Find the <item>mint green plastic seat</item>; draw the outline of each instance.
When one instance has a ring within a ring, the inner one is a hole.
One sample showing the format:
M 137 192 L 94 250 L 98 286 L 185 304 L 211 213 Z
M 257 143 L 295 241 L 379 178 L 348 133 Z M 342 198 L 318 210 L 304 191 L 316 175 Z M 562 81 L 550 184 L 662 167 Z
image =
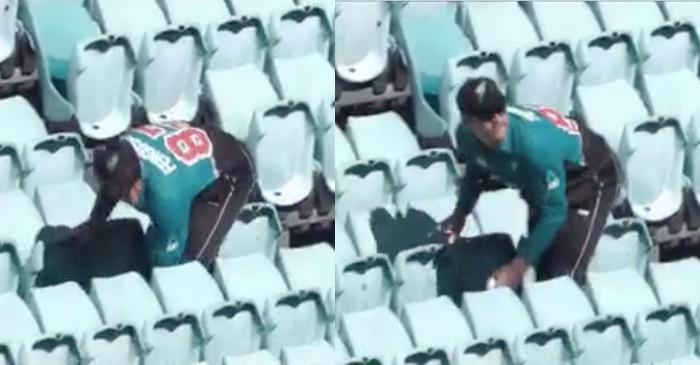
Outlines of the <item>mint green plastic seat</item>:
M 513 189 L 503 189 L 495 191 L 485 192 L 481 194 L 475 208 L 475 216 L 481 232 L 485 234 L 502 232 L 507 233 L 511 236 L 513 244 L 517 245 L 521 238 L 527 235 L 528 229 L 528 207 L 518 191 Z M 510 213 L 506 215 L 502 214 L 505 211 Z
M 658 4 L 653 2 L 603 2 L 594 4 L 598 7 L 601 18 L 601 21 L 606 31 L 623 30 L 631 31 L 636 33 L 645 28 L 651 28 L 656 26 L 664 21 L 664 16 Z M 634 13 L 634 17 L 629 15 Z
M 531 2 L 526 9 L 533 15 L 536 24 L 544 40 L 566 40 L 574 47 L 580 39 L 596 35 L 602 31 L 601 27 L 590 5 L 583 1 L 548 1 L 546 2 Z
M 588 267 L 588 272 L 597 272 L 612 271 L 626 267 L 634 268 L 639 272 L 643 274 L 647 269 L 650 259 L 650 253 L 653 243 L 645 222 L 643 220 L 635 218 L 625 218 L 627 219 L 614 220 L 607 223 L 600 238 Z
M 379 307 L 389 308 L 395 281 L 393 269 L 386 255 L 380 254 L 378 255 L 368 255 L 352 261 L 340 267 L 336 265 L 336 314 L 356 312 Z
M 266 350 L 259 351 L 247 354 L 225 357 L 223 365 L 280 365 L 279 359 Z
M 676 261 L 659 263 L 651 263 L 648 272 L 647 279 L 662 304 L 687 303 L 694 312 L 696 319 L 700 312 L 697 311 L 700 305 L 700 291 L 697 286 L 692 283 L 694 279 L 700 272 L 700 262 L 696 257 L 691 257 Z
M 421 151 L 416 138 L 412 133 L 407 124 L 398 113 L 390 111 L 368 116 L 359 116 L 349 117 L 346 132 L 349 139 L 360 159 L 372 159 L 381 158 L 389 161 L 393 170 L 400 159 L 416 155 Z
M 163 11 L 156 0 L 124 0 L 120 1 L 104 0 L 93 0 L 93 11 L 96 19 L 107 33 L 117 35 L 124 35 L 129 38 L 132 48 L 136 54 L 140 53 L 143 38 L 147 32 L 156 32 L 165 28 L 168 23 L 165 15 Z
M 0 61 L 6 60 L 14 52 L 16 43 L 15 36 L 17 29 L 17 19 L 19 4 L 19 0 L 3 0 L 0 4 L 4 11 L 0 15 Z
M 435 265 L 440 246 L 439 244 L 431 244 L 417 247 L 399 252 L 395 258 L 394 263 L 396 286 L 393 302 L 393 307 L 396 313 L 400 313 L 409 304 L 431 299 L 437 297 L 437 275 Z
M 187 0 L 158 0 L 158 2 L 164 10 L 171 24 L 193 24 L 199 27 L 203 31 L 211 24 L 218 23 L 224 21 L 231 16 L 229 9 L 224 0 L 203 0 L 195 3 Z
M 279 245 L 279 241 L 283 231 L 283 227 L 276 209 L 273 205 L 265 203 L 250 203 L 243 206 L 232 227 L 226 235 L 218 253 L 218 257 L 238 257 L 260 252 L 271 260 L 276 258 Z

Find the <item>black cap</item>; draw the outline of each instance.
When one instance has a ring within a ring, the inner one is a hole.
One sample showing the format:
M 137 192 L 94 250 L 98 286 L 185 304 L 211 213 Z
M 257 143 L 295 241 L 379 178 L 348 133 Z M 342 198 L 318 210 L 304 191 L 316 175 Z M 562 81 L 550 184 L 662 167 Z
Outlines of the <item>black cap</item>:
M 498 87 L 495 81 L 489 78 L 483 77 L 469 78 L 462 86 L 457 95 L 457 104 L 462 115 L 475 118 L 479 120 L 490 120 L 494 114 L 505 112 L 506 106 L 506 101 L 505 96 Z
M 128 142 L 121 138 L 108 142 L 103 150 L 95 150 L 94 161 L 94 169 L 96 177 L 103 188 L 110 192 L 115 198 L 122 199 L 127 197 L 129 191 L 133 185 L 140 177 L 140 166 L 138 157 L 134 150 Z

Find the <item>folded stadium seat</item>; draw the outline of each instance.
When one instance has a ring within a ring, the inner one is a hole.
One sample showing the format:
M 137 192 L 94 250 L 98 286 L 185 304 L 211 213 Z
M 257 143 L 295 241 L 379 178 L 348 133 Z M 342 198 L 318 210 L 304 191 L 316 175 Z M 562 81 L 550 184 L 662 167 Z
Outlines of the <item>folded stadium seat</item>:
M 538 43 L 539 39 L 535 29 L 520 6 L 515 2 L 463 2 L 463 25 L 466 33 L 479 50 L 496 50 L 502 55 L 506 69 L 510 71 L 517 49 L 526 49 Z M 493 22 L 494 18 L 511 25 L 507 28 L 499 27 Z
M 315 138 L 312 113 L 307 104 L 289 101 L 278 104 L 268 109 L 255 111 L 249 137 L 249 147 L 254 157 L 260 187 L 262 195 L 265 200 L 278 206 L 290 206 L 298 203 L 305 199 L 313 190 L 313 172 L 314 167 L 313 154 Z M 294 140 L 293 145 L 288 142 Z
M 574 350 L 568 334 L 563 328 L 554 326 L 550 327 L 535 328 L 534 324 L 525 306 L 511 289 L 506 287 L 501 287 L 487 291 L 464 293 L 463 298 L 462 310 L 472 327 L 476 338 L 482 340 L 493 338 L 504 339 L 510 346 L 512 356 L 516 362 L 530 364 L 554 364 L 565 363 L 573 360 Z
M 323 297 L 318 290 L 300 290 L 282 294 L 267 301 L 264 316 L 264 321 L 267 331 L 265 341 L 265 348 L 276 356 L 280 356 L 283 350 L 289 351 L 293 358 L 288 360 L 298 363 L 303 362 L 304 357 L 313 353 L 315 351 L 306 351 L 298 346 L 307 345 L 330 347 L 325 341 L 328 322 L 334 320 L 330 316 L 323 301 Z M 306 359 L 310 360 L 322 360 L 325 365 L 333 361 L 333 355 L 318 359 Z M 329 354 L 325 350 L 322 354 Z
M 353 261 L 343 266 L 336 266 L 336 281 L 335 285 L 336 297 L 336 314 L 356 312 L 379 307 L 389 307 L 395 283 L 395 277 L 390 263 L 386 255 L 378 254 L 379 255 L 366 256 Z
M 271 260 L 276 259 L 279 240 L 283 232 L 283 228 L 278 215 L 277 211 L 274 206 L 266 203 L 250 203 L 243 206 L 232 227 L 226 235 L 218 253 L 218 257 L 226 258 L 233 257 L 244 256 L 258 252 L 262 253 Z
M 325 365 L 332 364 L 335 358 L 335 353 L 333 348 L 328 344 L 324 342 L 319 342 L 317 343 L 297 346 L 284 349 L 281 354 L 282 365 Z
M 329 50 L 333 35 L 332 29 L 322 8 L 305 6 L 293 9 L 280 15 L 273 16 L 270 32 L 271 45 L 270 52 L 272 61 L 270 68 L 273 83 L 281 93 L 282 98 L 290 100 L 303 101 L 309 105 L 315 117 L 319 117 L 322 106 L 323 100 L 334 100 L 332 84 L 334 76 L 333 67 L 329 61 Z
M 459 168 L 451 150 L 445 149 L 431 149 L 421 151 L 416 155 L 399 159 L 396 170 L 396 204 L 401 207 L 408 206 L 427 213 L 437 221 L 442 222 L 453 213 L 457 198 L 457 187 L 460 176 Z
M 639 94 L 633 87 L 637 68 L 637 59 L 633 39 L 629 34 L 612 32 L 603 34 L 580 43 L 577 52 L 577 59 L 582 69 L 579 75 L 579 85 L 576 90 L 575 102 L 580 113 L 590 128 L 603 136 L 613 151 L 618 152 L 620 147 L 620 141 L 625 125 L 636 125 L 641 123 L 649 117 L 649 113 Z
M 90 296 L 107 324 L 112 325 L 123 323 L 130 323 L 137 327 L 144 358 L 144 365 L 188 365 L 200 359 L 201 330 L 198 318 L 195 314 L 180 313 L 175 315 L 165 314 L 156 296 L 144 279 L 138 274 L 132 272 L 108 278 L 93 278 L 91 287 Z M 230 352 L 241 347 L 248 346 L 244 351 L 253 351 L 259 348 L 261 340 L 252 326 L 249 332 L 244 328 L 234 344 L 228 344 Z M 251 321 L 242 314 L 244 324 Z M 252 311 L 250 317 L 258 316 L 256 311 Z
M 588 267 L 588 272 L 599 272 L 612 271 L 628 267 L 636 269 L 640 273 L 645 273 L 650 260 L 650 253 L 653 243 L 645 222 L 643 220 L 635 218 L 624 218 L 619 220 L 615 220 L 607 223 L 598 242 L 593 256 Z
M 224 293 L 229 300 L 252 300 L 262 314 L 266 300 L 289 291 L 289 289 L 283 277 L 272 261 L 262 253 L 258 252 L 253 254 L 239 257 L 227 258 L 217 258 L 214 275 Z M 250 279 L 255 277 L 255 281 Z
M 200 31 L 204 32 L 208 25 L 222 22 L 230 18 L 231 14 L 227 4 L 224 0 L 212 0 L 198 1 L 196 4 L 187 0 L 157 0 L 171 24 L 187 24 L 199 26 Z
M 0 119 L 0 126 L 4 131 L 0 136 L 0 143 L 10 143 L 14 146 L 22 159 L 24 158 L 24 150 L 35 143 L 48 135 L 46 128 L 42 119 L 29 102 L 23 96 L 14 96 L 0 99 L 0 114 L 6 117 Z
M 528 229 L 528 207 L 518 191 L 513 189 L 501 189 L 501 190 L 482 192 L 474 208 L 477 223 L 482 234 L 505 232 L 511 236 L 513 243 L 517 245 L 521 238 L 527 235 Z M 506 211 L 510 213 L 506 215 L 502 213 Z
M 459 6 L 458 2 L 406 2 L 404 8 L 397 14 L 399 18 L 396 36 L 399 43 L 409 59 L 409 69 L 417 133 L 425 137 L 442 137 L 448 129 L 443 116 L 437 114 L 438 110 L 437 99 L 441 92 L 441 81 L 446 73 L 444 61 L 473 51 L 472 43 L 465 35 L 457 21 L 457 15 Z M 440 42 L 435 42 L 436 37 L 440 37 Z
M 636 362 L 644 364 L 655 361 L 668 360 L 692 354 L 695 348 L 695 323 L 690 308 L 683 304 L 660 305 L 651 288 L 645 281 L 641 274 L 632 268 L 625 268 L 620 270 L 602 273 L 589 273 L 587 283 L 585 288 L 599 315 L 614 314 L 622 314 L 632 330 L 637 349 L 636 354 Z
M 16 293 L 5 293 L 0 295 L 0 325 L 3 329 L 0 333 L 0 364 L 6 365 L 23 364 L 70 365 L 78 363 L 80 356 L 78 349 L 79 344 L 73 336 L 65 333 L 59 334 L 43 334 L 39 324 L 26 304 Z
M 530 15 L 543 40 L 565 40 L 574 48 L 580 39 L 594 36 L 602 31 L 601 27 L 590 5 L 583 1 L 554 1 L 550 2 L 532 2 L 526 3 L 525 9 Z
M 104 326 L 100 315 L 88 296 L 75 282 L 67 282 L 59 285 L 32 289 L 28 299 L 28 305 L 38 320 L 43 330 L 50 333 L 67 333 L 72 335 L 78 342 L 83 361 L 88 363 L 110 365 L 115 363 L 136 365 L 140 364 L 140 356 L 137 329 L 131 324 L 122 324 L 114 326 Z
M 269 44 L 265 31 L 265 24 L 260 18 L 242 15 L 220 23 L 208 29 L 205 39 L 209 51 L 207 68 L 204 74 L 205 90 L 215 109 L 223 129 L 242 141 L 247 141 L 253 114 L 256 109 L 267 107 L 278 101 L 278 96 L 264 70 Z M 237 100 L 233 104 L 230 100 Z
M 0 268 L 0 293 L 19 290 L 22 269 L 27 263 L 35 246 L 35 238 L 44 223 L 41 216 L 29 197 L 21 189 L 22 163 L 21 165 L 19 154 L 13 146 L 0 144 L 0 206 L 6 207 L 0 211 Z
M 75 46 L 80 42 L 100 35 L 100 29 L 80 0 L 33 0 L 26 2 L 27 26 L 34 39 L 39 60 L 39 82 L 43 109 L 42 113 L 49 121 L 58 123 L 71 120 L 75 114 L 75 110 L 66 99 L 66 82 L 68 78 L 70 62 Z M 62 19 L 71 19 L 70 25 L 66 24 Z
M 387 69 L 389 61 L 390 38 L 391 4 L 387 2 L 359 3 L 346 2 L 339 2 L 335 11 L 335 71 L 340 78 L 351 83 L 363 83 L 373 80 L 381 75 Z
M 226 357 L 224 360 L 223 365 L 282 365 L 277 358 L 269 352 L 265 350 L 256 352 L 242 355 Z
M 563 112 L 569 112 L 572 107 L 572 99 L 576 66 L 572 48 L 567 42 L 557 41 L 546 41 L 529 48 L 522 47 L 515 52 L 510 73 L 510 88 L 512 100 L 517 104 L 531 104 L 548 106 Z
M 647 279 L 662 304 L 687 303 L 697 318 L 700 314 L 697 310 L 700 305 L 700 291 L 698 287 L 690 282 L 700 274 L 700 261 L 695 257 L 692 257 L 672 262 L 656 263 L 651 263 L 647 275 Z
M 641 29 L 655 27 L 664 21 L 664 16 L 658 3 L 654 2 L 639 2 L 629 3 L 622 1 L 610 1 L 612 2 L 596 3 L 592 5 L 598 9 L 603 27 L 606 31 L 618 31 L 623 30 L 637 34 Z M 634 13 L 634 17 L 629 15 Z
M 695 2 L 677 1 L 664 1 L 661 5 L 666 11 L 669 20 L 690 20 L 694 24 L 696 28 L 700 27 L 700 4 Z
M 394 182 L 393 167 L 389 161 L 385 159 L 375 159 L 374 158 L 354 162 L 349 164 L 345 164 L 337 176 L 336 186 L 336 197 L 337 215 L 342 223 L 348 212 L 368 210 L 389 205 L 393 203 Z
M 143 37 L 150 32 L 156 32 L 165 28 L 168 23 L 165 15 L 156 0 L 123 0 L 119 1 L 105 0 L 94 0 L 92 6 L 93 13 L 95 18 L 100 24 L 107 34 L 122 34 L 127 36 L 135 53 L 140 54 Z
M 625 365 L 631 363 L 634 350 L 634 345 L 631 332 L 623 317 L 619 316 L 596 316 L 592 304 L 578 285 L 568 275 L 553 279 L 534 283 L 526 283 L 523 290 L 522 299 L 538 328 L 555 327 L 565 328 L 571 340 L 577 354 L 576 363 L 581 365 L 606 364 Z
M 141 50 L 137 56 L 137 90 L 150 122 L 175 121 L 190 121 L 194 119 L 199 107 L 200 83 L 205 57 L 205 49 L 201 34 L 195 26 L 178 25 L 168 27 L 158 31 L 145 33 Z
M 639 53 L 643 61 L 641 65 L 642 75 L 641 92 L 647 103 L 656 115 L 662 115 L 673 116 L 679 119 L 685 133 L 687 134 L 691 118 L 696 117 L 700 114 L 700 110 L 693 101 L 700 96 L 700 81 L 697 77 L 698 63 L 700 51 L 700 41 L 697 37 L 696 31 L 691 22 L 678 22 L 666 23 L 656 28 L 641 31 Z
M 393 308 L 396 313 L 401 313 L 402 308 L 409 304 L 419 302 L 433 298 L 437 296 L 437 278 L 435 264 L 435 259 L 439 252 L 441 245 L 437 244 L 431 244 L 403 251 L 398 254 L 395 259 L 394 264 L 396 287 L 393 302 Z
M 360 159 L 368 159 L 383 158 L 388 160 L 393 171 L 397 163 L 400 159 L 418 154 L 421 150 L 418 142 L 407 124 L 400 115 L 392 111 L 366 116 L 356 116 L 348 118 L 346 133 L 357 154 Z
M 627 179 L 628 198 L 633 212 L 636 216 L 642 218 L 647 221 L 656 222 L 669 218 L 681 208 L 683 197 L 683 167 L 685 162 L 684 137 L 679 122 L 674 119 L 659 118 L 658 120 L 651 120 L 637 126 L 627 125 L 623 134 L 621 146 L 618 155 Z M 648 167 L 655 166 L 654 170 Z
M 295 0 L 270 0 L 266 1 L 248 0 L 225 0 L 229 3 L 234 15 L 259 16 L 267 28 L 269 27 L 270 21 L 273 14 L 279 14 L 295 7 Z
M 71 133 L 54 134 L 35 144 L 26 154 L 27 168 L 31 171 L 25 180 L 25 190 L 34 201 L 47 225 L 64 225 L 72 228 L 85 221 L 89 215 L 96 194 L 83 179 L 86 158 L 85 149 L 78 135 Z
M 441 349 L 414 349 L 411 340 L 396 315 L 387 308 L 382 307 L 360 312 L 347 314 L 342 317 L 340 335 L 347 343 L 350 351 L 354 357 L 376 357 L 382 360 L 381 364 L 396 364 L 401 365 L 418 364 L 450 365 L 448 353 Z
M 262 335 L 261 320 L 252 301 L 237 301 L 238 297 L 233 297 L 231 302 L 224 302 L 224 297 L 217 283 L 197 260 L 188 263 L 172 267 L 154 267 L 151 283 L 152 288 L 162 304 L 166 313 L 173 314 L 182 313 L 193 314 L 199 318 L 204 340 L 203 344 L 203 355 L 205 360 L 213 364 L 222 363 L 224 356 L 235 355 L 257 350 L 260 345 L 260 339 Z
M 467 54 L 461 54 L 448 59 L 447 64 L 443 78 L 439 97 L 440 115 L 447 123 L 448 132 L 453 146 L 457 145 L 455 137 L 456 131 L 458 127 L 462 122 L 461 112 L 459 110 L 456 99 L 460 88 L 468 78 L 483 76 L 488 77 L 495 81 L 505 94 L 507 81 L 506 69 L 500 54 L 492 52 L 481 51 Z
M 335 253 L 332 247 L 327 242 L 322 242 L 307 246 L 296 248 L 281 248 L 279 254 L 279 259 L 278 264 L 280 271 L 286 279 L 289 286 L 292 290 L 318 290 L 319 293 L 325 294 L 330 290 L 335 291 L 335 279 L 328 274 L 334 271 Z
M 108 139 L 124 132 L 131 124 L 132 87 L 136 65 L 136 59 L 127 37 L 106 35 L 78 43 L 73 54 L 69 67 L 66 85 L 68 102 L 73 106 L 81 131 L 85 135 L 94 139 Z

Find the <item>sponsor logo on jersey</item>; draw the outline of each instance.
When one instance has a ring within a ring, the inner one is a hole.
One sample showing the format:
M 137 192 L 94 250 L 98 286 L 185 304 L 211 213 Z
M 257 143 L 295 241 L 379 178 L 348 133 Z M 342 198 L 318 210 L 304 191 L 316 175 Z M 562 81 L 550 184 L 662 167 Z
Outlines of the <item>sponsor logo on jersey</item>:
M 126 138 L 131 144 L 139 157 L 140 158 L 151 163 L 159 169 L 164 175 L 168 175 L 176 170 L 177 166 L 175 165 L 170 157 L 138 139 L 128 135 Z

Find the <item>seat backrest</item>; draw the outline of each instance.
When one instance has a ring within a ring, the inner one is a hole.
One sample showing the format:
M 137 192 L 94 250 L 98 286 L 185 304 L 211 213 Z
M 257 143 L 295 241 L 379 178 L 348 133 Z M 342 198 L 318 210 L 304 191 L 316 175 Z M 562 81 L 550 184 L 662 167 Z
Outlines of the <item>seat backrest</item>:
M 200 313 L 208 306 L 220 303 L 224 301 L 224 296 L 217 284 L 207 271 L 202 264 L 197 261 L 191 261 L 191 262 L 175 266 L 167 267 L 157 267 L 153 269 L 151 281 L 151 285 L 154 291 L 159 298 L 166 313 L 177 313 L 187 311 L 189 312 Z
M 163 310 L 157 298 L 142 276 L 134 272 L 131 272 L 108 278 L 96 278 L 92 279 L 90 295 L 107 324 L 132 323 L 141 327 L 147 320 L 155 318 L 163 314 Z
M 261 17 L 264 21 L 267 24 L 271 16 L 276 13 L 281 13 L 294 7 L 295 5 L 294 0 L 269 0 L 265 1 L 251 0 L 227 0 L 231 5 L 231 7 L 235 15 L 256 15 Z
M 336 7 L 335 28 L 335 63 L 343 65 L 358 65 L 373 53 L 384 53 L 388 51 L 390 38 L 389 29 L 391 14 L 390 10 L 391 4 L 387 2 L 372 2 L 368 3 L 354 2 L 339 2 Z
M 341 317 L 340 335 L 348 346 L 352 356 L 368 356 L 389 357 L 410 351 L 413 346 L 409 337 L 396 315 L 387 308 L 382 307 L 361 312 L 346 314 Z
M 531 2 L 532 9 L 542 36 L 544 40 L 568 40 L 572 46 L 575 46 L 577 41 L 582 38 L 592 36 L 601 32 L 601 28 L 591 7 L 584 1 L 549 1 L 545 2 Z
M 224 238 L 224 242 L 219 250 L 218 256 L 223 258 L 230 257 L 244 256 L 258 252 L 262 252 L 271 260 L 276 259 L 279 240 L 283 230 L 277 211 L 273 205 L 266 203 L 251 203 L 244 206 L 238 215 L 236 220 L 231 228 Z
M 13 292 L 0 294 L 0 325 L 3 329 L 0 333 L 0 343 L 11 342 L 20 342 L 34 339 L 41 335 L 41 329 L 27 306 L 17 294 Z
M 21 178 L 21 165 L 19 155 L 14 146 L 7 144 L 6 145 L 0 144 L 0 193 L 3 192 L 20 188 Z
M 431 244 L 417 247 L 412 249 L 402 251 L 398 253 L 395 259 L 394 267 L 397 281 L 399 286 L 396 290 L 394 299 L 396 312 L 399 313 L 406 304 L 418 302 L 432 298 L 437 295 L 437 277 L 435 265 L 435 261 L 441 246 L 438 244 Z
M 599 9 L 603 25 L 606 31 L 623 30 L 630 31 L 636 33 L 645 28 L 655 27 L 664 21 L 664 17 L 659 6 L 656 2 L 637 2 L 615 1 L 607 1 L 605 2 L 598 2 L 595 4 Z M 629 15 L 634 14 L 634 16 Z
M 266 336 L 266 348 L 278 357 L 281 352 L 282 348 L 313 343 L 324 339 L 326 332 L 326 324 L 328 319 L 321 294 L 316 291 L 303 290 L 281 295 L 275 299 L 268 301 L 265 312 L 265 321 L 273 328 Z
M 262 350 L 257 352 L 256 352 L 238 356 L 231 356 L 224 358 L 224 362 L 223 365 L 280 365 L 279 360 L 272 354 L 266 350 Z
M 463 350 L 469 344 L 474 341 L 474 336 L 465 318 L 452 300 L 445 296 L 441 296 L 420 302 L 408 304 L 401 310 L 401 318 L 404 325 L 411 336 L 415 345 L 420 348 L 430 347 L 447 349 L 451 352 L 455 349 Z
M 90 335 L 102 325 L 102 320 L 96 308 L 85 292 L 74 282 L 67 282 L 59 285 L 32 289 L 29 298 L 28 303 L 34 314 L 39 321 L 44 332 L 55 333 L 69 333 L 79 338 L 84 335 Z
M 524 287 L 522 299 L 532 316 L 537 327 L 540 328 L 546 328 L 555 326 L 568 328 L 575 323 L 593 318 L 595 314 L 592 306 L 585 294 L 576 283 L 573 279 L 567 276 L 534 283 L 526 283 Z
M 171 24 L 193 24 L 203 29 L 208 25 L 226 20 L 231 14 L 227 5 L 223 0 L 200 0 L 196 4 L 188 0 L 157 0 L 165 11 Z
M 316 53 L 327 57 L 332 36 L 332 30 L 324 11 L 322 8 L 306 6 L 304 7 L 299 7 L 272 18 L 271 35 L 272 39 L 276 41 L 271 50 L 273 57 L 277 59 L 284 59 L 302 57 Z
M 578 86 L 590 86 L 602 84 L 616 80 L 624 80 L 633 86 L 639 61 L 633 37 L 630 33 L 608 32 L 589 38 L 583 39 L 577 47 L 576 52 L 577 61 L 582 68 L 579 74 Z
M 401 160 L 398 164 L 396 173 L 397 195 L 397 204 L 401 205 L 404 202 L 415 200 L 433 199 L 455 194 L 459 177 L 459 172 L 456 160 L 451 150 L 444 149 L 433 149 L 429 150 L 423 150 L 418 154 Z
M 518 334 L 528 332 L 534 329 L 533 323 L 524 305 L 509 287 L 500 287 L 495 289 L 479 292 L 470 292 L 464 293 L 463 298 L 462 310 L 474 329 L 474 333 L 477 338 L 484 339 L 493 337 L 505 339 L 512 342 Z
M 154 32 L 167 26 L 167 20 L 165 15 L 156 0 L 122 0 L 117 2 L 110 0 L 94 0 L 96 18 L 101 24 L 105 31 L 111 34 L 125 34 L 129 39 L 133 49 L 137 54 L 140 52 L 143 38 L 147 32 Z
M 629 218 L 607 223 L 600 238 L 594 254 L 588 266 L 588 271 L 599 272 L 612 271 L 626 267 L 631 267 L 636 269 L 641 273 L 645 273 L 650 257 L 650 252 L 653 242 L 644 221 L 636 218 Z
M 522 198 L 517 190 L 511 189 L 501 189 L 501 190 L 482 193 L 474 209 L 477 221 L 483 234 L 502 232 L 508 233 L 511 237 L 513 243 L 517 245 L 521 238 L 527 234 L 528 230 L 528 208 L 526 203 Z M 503 215 L 503 211 L 509 211 L 508 215 Z
M 221 286 L 225 293 L 228 300 L 246 299 L 253 300 L 261 313 L 266 301 L 274 296 L 282 294 L 288 291 L 288 287 L 281 274 L 272 262 L 263 253 L 256 253 L 242 257 L 226 258 L 217 258 L 214 276 Z M 257 280 L 252 280 L 249 278 L 257 278 Z
M 338 215 L 343 216 L 343 212 L 367 210 L 378 207 L 387 205 L 393 202 L 394 179 L 391 168 L 388 161 L 380 159 L 368 159 L 345 165 L 344 169 L 340 171 L 336 184 Z
M 361 311 L 379 307 L 389 307 L 394 283 L 394 277 L 392 268 L 386 255 L 380 254 L 367 256 L 357 259 L 339 268 L 336 274 L 336 292 L 341 294 L 336 299 L 336 309 L 338 313 L 347 313 Z
M 639 45 L 639 52 L 642 57 L 642 61 L 641 69 L 644 74 L 664 74 L 686 69 L 691 71 L 694 75 L 697 73 L 700 51 L 700 40 L 698 39 L 697 30 L 691 21 L 687 21 L 683 22 L 677 21 L 675 22 L 668 22 L 654 28 L 642 31 L 640 36 Z
M 206 32 L 205 41 L 211 52 L 209 56 L 207 66 L 208 70 L 216 70 L 227 69 L 247 64 L 254 64 L 261 70 L 263 70 L 269 44 L 265 31 L 265 24 L 260 17 L 252 16 L 238 16 L 216 24 L 208 28 Z
M 27 187 L 31 192 L 33 187 L 44 184 L 56 183 L 60 183 L 82 179 L 86 160 L 84 147 L 80 139 L 76 134 L 70 133 L 54 134 L 35 144 L 29 149 L 26 152 L 25 160 L 30 172 L 27 178 Z
M 346 132 L 360 159 L 379 158 L 384 158 L 390 161 L 393 170 L 400 159 L 418 154 L 421 151 L 417 139 L 404 119 L 397 112 L 389 111 L 368 116 L 354 117 L 349 117 Z
M 689 304 L 691 309 L 697 308 L 700 303 L 700 291 L 696 286 L 691 284 L 693 278 L 700 273 L 700 263 L 696 257 L 691 257 L 672 262 L 658 263 L 651 263 L 648 274 L 648 280 L 662 304 L 666 304 L 681 303 L 685 302 Z
M 292 290 L 317 290 L 322 294 L 334 289 L 335 279 L 327 273 L 333 272 L 335 260 L 335 252 L 329 243 L 322 242 L 307 246 L 296 248 L 284 248 L 280 249 L 279 258 L 279 263 L 280 269 L 286 278 L 289 285 Z
M 602 314 L 622 314 L 628 321 L 628 323 L 634 323 L 634 319 L 636 315 L 646 310 L 652 309 L 658 305 L 657 299 L 650 287 L 644 279 L 641 274 L 632 268 L 626 268 L 618 270 L 602 273 L 588 273 L 588 278 L 585 289 L 595 306 L 597 313 Z
M 17 14 L 18 14 L 19 0 L 1 0 L 0 5 L 2 11 L 0 14 L 0 60 L 5 60 L 15 48 L 15 38 Z

